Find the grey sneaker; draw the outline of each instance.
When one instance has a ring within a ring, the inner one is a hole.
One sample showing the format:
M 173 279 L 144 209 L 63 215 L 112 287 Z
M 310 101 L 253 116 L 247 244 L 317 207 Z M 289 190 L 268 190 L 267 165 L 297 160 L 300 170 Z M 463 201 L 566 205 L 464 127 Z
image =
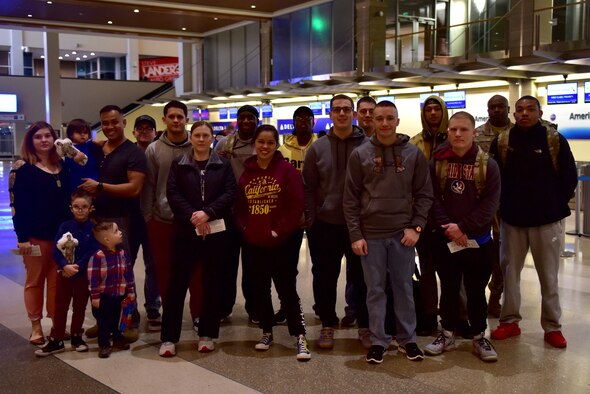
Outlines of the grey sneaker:
M 455 339 L 454 334 L 446 330 L 442 330 L 436 339 L 432 343 L 425 346 L 424 350 L 426 354 L 434 356 L 442 354 L 445 351 L 450 351 L 456 349 Z
M 272 333 L 263 333 L 263 335 L 261 339 L 256 343 L 255 348 L 257 350 L 263 351 L 268 350 L 273 342 L 273 337 Z
M 367 328 L 359 328 L 358 331 L 358 337 L 359 341 L 364 348 L 366 349 L 370 349 L 372 345 L 371 338 L 371 333 L 369 329 Z
M 493 346 L 488 339 L 483 336 L 483 334 L 480 334 L 473 339 L 472 344 L 473 344 L 472 349 L 473 353 L 478 356 L 482 360 L 488 362 L 493 362 L 497 361 L 498 357 L 496 352 Z
M 318 337 L 317 345 L 319 348 L 326 349 L 332 349 L 334 346 L 334 329 L 330 327 L 325 327 L 321 329 L 319 339 Z
M 297 341 L 297 353 L 296 357 L 298 361 L 307 361 L 311 359 L 311 354 L 309 350 L 306 338 L 304 335 L 299 335 Z

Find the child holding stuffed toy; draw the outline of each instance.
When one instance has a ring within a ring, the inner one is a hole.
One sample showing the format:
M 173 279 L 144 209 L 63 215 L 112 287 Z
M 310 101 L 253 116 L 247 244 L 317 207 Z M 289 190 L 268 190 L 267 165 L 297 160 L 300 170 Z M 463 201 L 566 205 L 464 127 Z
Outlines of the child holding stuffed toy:
M 99 358 L 109 358 L 112 349 L 109 337 L 112 333 L 113 345 L 122 350 L 127 350 L 130 346 L 124 338 L 119 328 L 119 321 L 121 314 L 121 303 L 126 297 L 132 301 L 135 301 L 135 285 L 132 265 L 128 255 L 122 247 L 123 235 L 115 222 L 105 221 L 96 224 L 93 231 L 96 239 L 101 247 L 90 259 L 87 272 L 88 276 L 93 314 L 97 320 L 98 330 Z
M 87 351 L 88 347 L 82 338 L 84 317 L 89 296 L 87 272 L 88 259 L 100 248 L 92 233 L 93 223 L 88 219 L 92 208 L 92 197 L 85 191 L 80 189 L 72 194 L 70 208 L 74 218 L 61 224 L 57 233 L 53 255 L 58 271 L 55 314 L 49 341 L 40 349 L 35 352 L 38 358 L 65 351 L 64 340 L 68 309 L 71 301 L 73 311 L 70 329 L 71 335 L 71 347 L 76 351 L 80 352 Z

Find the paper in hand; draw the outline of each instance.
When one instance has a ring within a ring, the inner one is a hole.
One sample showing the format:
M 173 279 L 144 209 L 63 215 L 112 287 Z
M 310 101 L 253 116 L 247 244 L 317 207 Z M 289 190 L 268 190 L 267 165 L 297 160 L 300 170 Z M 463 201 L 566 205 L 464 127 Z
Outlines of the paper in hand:
M 210 229 L 210 234 L 219 233 L 217 232 L 225 231 L 226 229 L 225 223 L 224 219 L 217 219 L 219 220 L 215 220 L 208 222 Z M 198 228 L 194 228 L 197 235 L 201 236 L 202 234 L 199 232 Z
M 41 256 L 40 246 L 38 245 L 31 245 L 31 251 L 30 256 L 34 256 L 36 257 Z M 12 254 L 18 255 L 22 255 L 22 253 L 20 249 L 16 248 L 17 249 L 12 249 L 10 250 Z
M 475 240 L 469 239 L 465 248 L 465 246 L 461 246 L 456 243 L 453 241 L 447 243 L 447 245 L 451 253 L 455 253 L 464 249 L 469 248 L 479 248 L 478 244 Z

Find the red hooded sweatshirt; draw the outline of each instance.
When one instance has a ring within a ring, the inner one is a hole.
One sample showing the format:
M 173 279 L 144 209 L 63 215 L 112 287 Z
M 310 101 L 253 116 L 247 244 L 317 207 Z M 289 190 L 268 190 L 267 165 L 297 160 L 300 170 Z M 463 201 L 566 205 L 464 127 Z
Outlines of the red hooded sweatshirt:
M 235 213 L 237 226 L 243 232 L 247 242 L 259 246 L 271 247 L 284 242 L 300 225 L 303 213 L 304 203 L 304 196 L 301 175 L 291 164 L 286 162 L 280 152 L 276 151 L 271 161 L 266 169 L 259 168 L 255 154 L 244 162 L 245 169 L 239 180 L 238 195 Z M 273 237 L 270 231 L 275 231 L 279 237 Z

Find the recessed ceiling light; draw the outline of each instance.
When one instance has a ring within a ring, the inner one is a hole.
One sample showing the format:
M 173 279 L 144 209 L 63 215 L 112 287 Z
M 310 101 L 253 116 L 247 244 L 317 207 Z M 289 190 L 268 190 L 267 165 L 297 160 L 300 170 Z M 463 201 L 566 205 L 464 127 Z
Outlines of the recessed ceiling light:
M 80 57 L 76 57 L 76 60 L 79 61 L 80 59 Z
M 254 9 L 256 8 L 256 5 L 252 4 L 254 5 L 251 5 L 251 8 Z
M 32 14 L 28 14 L 27 17 L 32 18 L 33 15 Z
M 216 21 L 220 19 L 218 17 L 214 17 L 215 22 Z
M 78 53 L 76 51 L 72 51 L 71 53 L 72 55 L 76 55 Z
M 109 24 L 113 24 L 113 22 L 109 20 L 107 23 Z
M 53 4 L 53 3 L 54 2 L 50 1 L 45 2 L 50 5 Z
M 134 13 L 139 13 L 140 12 L 139 9 L 134 9 Z
M 63 55 L 66 57 L 67 57 L 71 56 L 68 54 Z
M 41 55 L 40 58 L 43 59 L 45 58 L 44 55 Z
M 63 57 L 61 56 L 58 57 L 59 60 L 63 60 Z
M 187 30 L 185 26 L 184 28 L 183 26 L 182 31 L 186 31 Z
M 95 53 L 93 52 L 90 53 L 91 56 L 95 56 Z
M 87 55 L 83 55 L 83 58 L 87 58 Z

